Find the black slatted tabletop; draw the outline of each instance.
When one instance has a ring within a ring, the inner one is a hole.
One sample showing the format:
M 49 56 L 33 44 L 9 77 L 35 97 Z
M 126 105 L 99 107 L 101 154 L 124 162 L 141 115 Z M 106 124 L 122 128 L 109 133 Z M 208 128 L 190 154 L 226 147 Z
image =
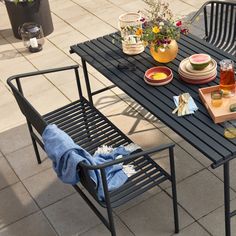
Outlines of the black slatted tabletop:
M 123 53 L 119 42 L 114 42 L 115 34 L 105 36 L 83 43 L 77 45 L 71 46 L 71 52 L 75 52 L 83 59 L 101 73 L 122 90 L 178 134 L 200 151 L 216 165 L 220 164 L 223 161 L 232 158 L 236 153 L 236 139 L 227 139 L 223 137 L 224 129 L 222 124 L 215 125 L 201 101 L 198 92 L 198 88 L 215 85 L 219 82 L 219 77 L 214 81 L 210 83 L 202 85 L 191 85 L 181 81 L 178 74 L 178 68 L 180 61 L 192 54 L 199 53 L 206 53 L 210 55 L 218 62 L 225 58 L 230 58 L 235 61 L 235 58 L 194 36 L 190 35 L 186 36 L 182 35 L 180 40 L 178 41 L 179 51 L 176 59 L 170 63 L 166 64 L 173 72 L 174 78 L 171 83 L 164 86 L 154 87 L 146 84 L 143 79 L 145 71 L 149 68 L 155 66 L 160 65 L 151 58 L 148 47 L 142 54 L 134 56 L 128 56 Z M 178 95 L 188 91 L 195 101 L 199 109 L 194 115 L 179 117 L 171 112 L 175 107 L 173 100 L 173 96 Z M 118 63 L 126 63 L 137 66 L 135 70 L 123 69 L 118 68 Z

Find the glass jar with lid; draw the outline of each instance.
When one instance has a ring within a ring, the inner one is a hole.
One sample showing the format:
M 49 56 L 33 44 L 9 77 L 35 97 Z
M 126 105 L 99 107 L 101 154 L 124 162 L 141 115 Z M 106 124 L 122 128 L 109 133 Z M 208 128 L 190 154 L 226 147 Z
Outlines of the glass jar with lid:
M 19 34 L 20 34 L 24 44 L 29 50 L 31 52 L 38 52 L 42 50 L 44 42 L 44 36 L 43 31 L 41 25 L 38 24 L 33 22 L 27 22 L 29 23 L 25 23 L 20 27 L 19 28 Z

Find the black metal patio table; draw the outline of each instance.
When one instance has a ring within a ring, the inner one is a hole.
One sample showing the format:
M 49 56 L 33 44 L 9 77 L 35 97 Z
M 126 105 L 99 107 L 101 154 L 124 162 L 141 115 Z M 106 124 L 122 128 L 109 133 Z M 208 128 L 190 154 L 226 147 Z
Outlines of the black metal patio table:
M 178 42 L 179 50 L 177 57 L 174 61 L 166 64 L 173 72 L 174 78 L 171 83 L 164 86 L 156 87 L 151 86 L 145 83 L 143 78 L 146 70 L 151 67 L 160 65 L 151 58 L 148 48 L 141 54 L 134 56 L 127 56 L 122 51 L 120 43 L 116 41 L 118 35 L 115 33 L 76 45 L 71 46 L 70 52 L 78 54 L 81 57 L 84 74 L 87 85 L 89 86 L 89 80 L 86 63 L 90 64 L 108 79 L 152 114 L 177 133 L 212 161 L 212 168 L 216 168 L 223 164 L 224 178 L 224 194 L 225 216 L 225 236 L 231 236 L 231 226 L 230 228 L 231 218 L 236 214 L 236 210 L 231 211 L 230 206 L 230 181 L 229 168 L 230 160 L 236 157 L 236 139 L 226 139 L 223 135 L 225 127 L 221 124 L 214 124 L 212 120 L 199 97 L 198 89 L 201 87 L 212 86 L 218 84 L 219 79 L 218 75 L 215 81 L 202 85 L 191 85 L 186 83 L 181 80 L 178 74 L 178 68 L 180 61 L 192 54 L 199 53 L 206 53 L 210 55 L 218 62 L 224 58 L 229 58 L 235 61 L 234 57 L 215 47 L 192 35 L 182 35 Z M 199 109 L 194 115 L 179 117 L 171 112 L 175 107 L 173 100 L 173 95 L 178 95 L 188 91 L 195 101 Z M 92 100 L 91 94 L 94 94 L 89 87 L 89 99 Z

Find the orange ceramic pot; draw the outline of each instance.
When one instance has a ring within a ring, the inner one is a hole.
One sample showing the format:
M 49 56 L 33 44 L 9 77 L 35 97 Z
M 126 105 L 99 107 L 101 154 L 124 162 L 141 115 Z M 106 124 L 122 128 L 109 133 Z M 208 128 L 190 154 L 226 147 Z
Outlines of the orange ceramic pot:
M 155 60 L 161 63 L 167 63 L 173 60 L 174 60 L 177 55 L 178 51 L 178 45 L 176 41 L 175 40 L 171 40 L 171 42 L 168 46 L 164 51 L 159 48 L 158 49 L 156 52 L 155 49 L 154 45 L 150 45 L 150 50 L 151 54 L 154 59 Z

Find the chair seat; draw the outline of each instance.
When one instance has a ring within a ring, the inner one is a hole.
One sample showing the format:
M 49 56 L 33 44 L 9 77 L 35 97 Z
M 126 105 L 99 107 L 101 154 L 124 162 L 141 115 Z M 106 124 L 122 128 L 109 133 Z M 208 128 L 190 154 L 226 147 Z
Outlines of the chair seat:
M 44 119 L 49 123 L 53 123 L 68 134 L 75 142 L 88 151 L 93 154 L 96 149 L 102 145 L 106 145 L 115 147 L 121 145 L 126 145 L 132 142 L 110 122 L 107 118 L 91 105 L 91 103 L 85 99 L 82 100 L 79 100 L 44 115 Z M 123 164 L 130 164 L 135 166 L 136 173 L 130 177 L 126 183 L 119 188 L 111 192 L 110 193 L 111 206 L 115 207 L 119 206 L 163 182 L 168 179 L 170 181 L 170 175 L 166 172 L 154 161 L 147 155 L 145 155 L 133 161 L 125 163 Z M 106 207 L 106 203 L 100 202 L 100 206 Z
M 97 148 L 103 145 L 111 146 L 116 147 L 122 145 L 126 145 L 132 141 L 129 139 L 119 130 L 101 113 L 89 102 L 84 98 L 84 99 L 76 101 L 46 114 L 43 116 L 47 123 L 52 123 L 56 124 L 59 128 L 66 132 L 76 143 L 85 149 L 91 154 L 95 152 Z
M 166 172 L 154 161 L 147 155 L 145 155 L 134 161 L 127 164 L 131 164 L 135 166 L 136 173 L 130 177 L 129 178 L 127 182 L 119 188 L 111 192 L 110 193 L 111 204 L 113 208 L 121 205 L 127 202 L 135 197 L 140 195 L 140 194 L 145 192 L 154 187 L 167 180 L 167 179 L 170 180 L 170 175 Z

